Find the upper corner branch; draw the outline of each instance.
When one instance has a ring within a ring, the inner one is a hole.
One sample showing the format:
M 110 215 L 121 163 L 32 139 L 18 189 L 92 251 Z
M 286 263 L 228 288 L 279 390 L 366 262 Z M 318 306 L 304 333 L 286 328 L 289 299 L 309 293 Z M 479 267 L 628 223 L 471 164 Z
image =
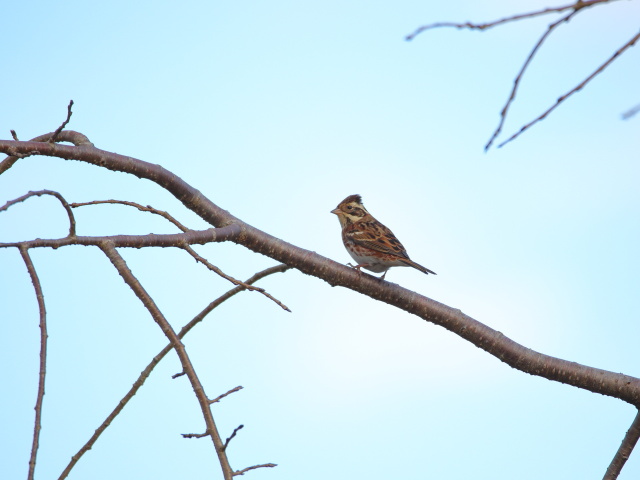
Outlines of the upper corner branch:
M 573 3 L 557 7 L 553 7 L 527 13 L 519 14 L 484 23 L 468 23 L 440 22 L 422 26 L 406 37 L 406 40 L 413 40 L 416 36 L 425 31 L 442 27 L 451 27 L 461 29 L 484 30 L 508 23 L 553 13 L 569 12 L 561 18 L 550 24 L 533 47 L 515 79 L 508 98 L 500 113 L 500 119 L 498 125 L 494 130 L 484 148 L 485 151 L 489 150 L 501 133 L 506 120 L 508 111 L 515 98 L 520 83 L 524 74 L 535 55 L 545 41 L 558 26 L 568 22 L 577 14 L 595 5 L 607 3 L 618 0 L 578 0 Z M 558 98 L 554 104 L 533 120 L 523 126 L 506 140 L 498 144 L 499 148 L 512 141 L 540 121 L 544 119 L 554 110 L 569 97 L 580 90 L 628 48 L 634 45 L 638 39 L 638 34 L 619 49 L 603 64 L 574 88 Z
M 404 38 L 409 41 L 412 40 L 420 34 L 428 30 L 445 27 L 462 29 L 479 30 L 485 30 L 508 23 L 515 22 L 520 20 L 529 19 L 544 15 L 563 12 L 569 10 L 575 12 L 602 3 L 608 3 L 615 0 L 579 0 L 569 4 L 557 7 L 551 7 L 531 12 L 513 15 L 489 22 L 481 23 L 463 22 L 465 23 L 453 22 L 438 22 L 422 26 L 418 28 L 412 33 Z

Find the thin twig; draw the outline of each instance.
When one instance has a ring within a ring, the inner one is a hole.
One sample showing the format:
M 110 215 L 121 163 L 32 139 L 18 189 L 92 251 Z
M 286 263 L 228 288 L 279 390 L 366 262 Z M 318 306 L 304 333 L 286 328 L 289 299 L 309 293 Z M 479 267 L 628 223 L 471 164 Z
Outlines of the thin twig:
M 201 256 L 189 245 L 185 245 L 181 247 L 190 254 L 197 261 L 203 264 L 210 270 L 214 272 L 238 286 L 242 286 L 251 291 L 257 291 L 271 300 L 287 312 L 292 312 L 287 306 L 267 292 L 262 288 L 244 284 L 240 281 L 226 274 L 217 267 Z
M 235 285 L 242 285 L 248 290 L 253 291 L 257 291 L 278 305 L 286 311 L 292 312 L 287 306 L 267 292 L 262 288 L 244 284 L 243 282 L 225 273 L 218 267 L 214 265 L 196 252 L 189 244 L 177 245 L 188 253 L 198 262 L 204 265 L 210 270 L 229 281 Z M 116 200 L 113 199 L 70 204 L 74 208 L 84 206 L 102 204 L 119 204 L 133 207 L 144 212 L 149 212 L 161 216 L 169 221 L 185 233 L 191 231 L 166 211 L 159 210 L 150 206 L 144 206 L 135 202 Z
M 59 477 L 58 480 L 64 480 L 82 456 L 92 448 L 100 436 L 134 396 L 142 386 L 153 370 L 158 364 L 173 348 L 170 342 L 156 355 L 145 369 L 141 373 L 130 389 L 118 403 L 114 409 L 97 429 L 91 437 L 71 459 L 69 463 Z M 184 338 L 189 331 L 199 323 L 218 306 L 227 300 L 247 289 L 241 286 L 239 286 L 230 290 L 212 302 L 181 329 L 177 336 L 181 339 Z M 282 264 L 264 270 L 255 274 L 243 283 L 251 284 L 265 277 L 273 274 L 287 271 L 290 267 L 286 265 Z
M 413 40 L 416 36 L 425 31 L 445 27 L 461 29 L 480 30 L 484 30 L 507 23 L 553 13 L 559 13 L 571 9 L 575 11 L 593 6 L 600 3 L 606 3 L 617 0 L 597 0 L 579 1 L 559 7 L 553 7 L 527 13 L 519 14 L 493 21 L 484 23 L 476 23 L 466 22 L 462 23 L 450 22 L 438 22 L 420 27 L 404 38 L 408 41 Z
M 193 433 L 187 434 L 181 434 L 183 438 L 202 438 L 210 435 L 209 434 L 208 432 L 204 432 L 206 433 L 197 434 Z
M 241 424 L 233 430 L 232 434 L 227 438 L 224 444 L 223 448 L 226 450 L 231 440 L 236 436 L 237 432 L 243 428 L 244 428 L 244 425 Z
M 486 23 L 467 23 L 440 22 L 420 27 L 413 33 L 407 36 L 405 40 L 412 40 L 419 34 L 427 30 L 443 27 L 451 27 L 461 29 L 484 30 L 507 23 L 553 13 L 558 13 L 571 10 L 568 14 L 556 21 L 551 23 L 532 49 L 516 77 L 509 96 L 501 111 L 499 123 L 484 148 L 487 152 L 502 131 L 509 109 L 515 98 L 520 83 L 525 72 L 535 55 L 549 35 L 560 25 L 567 22 L 578 13 L 588 8 L 598 4 L 608 3 L 615 0 L 578 0 L 574 3 L 558 7 L 547 8 L 529 13 L 519 14 Z M 499 148 L 510 142 L 539 121 L 541 121 L 561 103 L 574 93 L 580 90 L 594 77 L 600 73 L 620 54 L 635 43 L 638 37 L 634 37 L 591 75 L 573 89 L 559 98 L 555 104 L 535 119 L 527 124 L 505 141 L 498 145 Z
M 225 393 L 220 395 L 214 399 L 209 401 L 210 404 L 216 403 L 227 396 L 240 390 L 244 388 L 242 386 L 238 386 L 230 390 Z
M 539 49 L 544 42 L 553 31 L 556 28 L 561 24 L 569 21 L 573 16 L 577 14 L 578 10 L 574 10 L 567 15 L 549 25 L 547 30 L 540 38 L 530 53 L 528 57 L 515 78 L 513 86 L 509 97 L 500 114 L 500 119 L 499 123 L 488 142 L 484 148 L 486 152 L 490 148 L 494 141 L 501 132 L 506 119 L 509 108 L 514 100 L 521 80 L 528 66 Z
M 569 97 L 580 90 L 596 76 L 606 69 L 614 60 L 630 47 L 634 46 L 640 37 L 640 32 L 639 32 L 621 47 L 606 61 L 601 65 L 590 75 L 584 79 L 581 83 L 557 99 L 556 103 L 549 108 L 535 119 L 522 127 L 521 129 L 505 141 L 498 145 L 499 148 L 512 141 L 535 124 L 543 119 Z
M 621 116 L 623 120 L 627 120 L 631 118 L 637 114 L 640 110 L 640 104 L 639 104 L 624 112 Z
M 169 221 L 183 232 L 187 232 L 189 229 L 172 216 L 168 212 L 156 209 L 150 206 L 144 206 L 135 202 L 118 200 L 98 200 L 94 201 L 70 204 L 71 208 L 76 208 L 84 206 L 104 204 L 117 204 L 129 206 L 136 208 L 141 211 L 148 212 L 161 216 Z
M 243 474 L 249 471 L 260 468 L 272 468 L 277 466 L 277 464 L 269 463 L 265 464 L 263 464 L 251 466 L 235 472 L 232 474 L 235 476 L 245 475 Z
M 47 348 L 47 338 L 46 311 L 43 292 L 40 281 L 32 261 L 29 255 L 27 248 L 21 247 L 20 252 L 29 273 L 36 295 L 39 309 L 40 345 L 40 354 L 39 375 L 37 399 L 35 409 L 35 421 L 31 453 L 29 463 L 28 480 L 33 480 L 35 471 L 37 451 L 39 446 L 39 437 L 41 429 L 43 399 L 45 392 L 46 362 Z
M 635 418 L 625 436 L 622 442 L 610 464 L 602 480 L 616 480 L 634 448 L 640 436 L 640 409 L 637 413 Z
M 70 206 L 61 194 L 55 191 L 47 190 L 41 190 L 39 191 L 31 191 L 24 195 L 8 202 L 0 208 L 0 212 L 4 211 L 16 204 L 24 201 L 29 198 L 34 196 L 51 195 L 58 199 L 66 211 L 69 218 L 69 233 L 67 238 L 76 236 L 76 224 L 74 216 Z
M 71 99 L 68 105 L 68 107 L 67 116 L 64 122 L 56 129 L 51 137 L 48 141 L 50 143 L 55 143 L 57 140 L 58 136 L 60 133 L 69 122 L 71 118 L 72 114 L 72 107 L 74 103 Z
M 12 137 L 15 141 L 19 141 L 19 139 L 15 130 L 11 129 L 10 132 L 12 136 Z

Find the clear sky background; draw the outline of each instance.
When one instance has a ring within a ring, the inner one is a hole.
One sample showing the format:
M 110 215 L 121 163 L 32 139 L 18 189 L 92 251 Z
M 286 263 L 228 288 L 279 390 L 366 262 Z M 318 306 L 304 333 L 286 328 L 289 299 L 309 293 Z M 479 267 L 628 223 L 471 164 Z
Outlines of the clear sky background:
M 350 259 L 342 245 L 338 220 L 329 213 L 347 194 L 361 193 L 368 209 L 399 236 L 413 259 L 438 273 L 430 277 L 412 269 L 392 269 L 386 278 L 460 310 L 536 351 L 639 377 L 640 165 L 638 156 L 640 116 L 623 122 L 620 115 L 640 102 L 640 49 L 632 49 L 544 121 L 505 148 L 483 152 L 519 67 L 554 15 L 478 33 L 440 28 L 406 43 L 403 37 L 421 25 L 438 21 L 486 21 L 555 4 L 547 1 L 339 1 L 307 2 L 276 0 L 267 2 L 4 2 L 4 71 L 0 84 L 0 135 L 8 139 L 13 128 L 23 140 L 54 130 L 63 121 L 70 98 L 76 102 L 70 128 L 86 134 L 97 147 L 165 166 L 242 220 L 290 242 L 346 264 Z M 218 309 L 184 341 L 211 398 L 241 384 L 245 389 L 213 407 L 223 437 L 245 424 L 227 450 L 234 469 L 270 461 L 280 466 L 246 473 L 251 479 L 557 479 L 601 479 L 636 411 L 626 403 L 518 372 L 446 330 L 345 289 L 290 270 L 260 283 L 294 311 L 288 314 L 257 293 L 244 293 Z M 70 247 L 31 252 L 45 291 L 50 338 L 43 426 L 36 478 L 56 478 L 167 340 L 97 248 Z M 222 478 L 209 439 L 185 440 L 179 434 L 204 431 L 200 410 L 185 377 L 170 380 L 181 368 L 172 353 L 155 370 L 145 386 L 74 470 L 69 479 Z M 19 251 L 0 249 L 1 478 L 26 478 L 36 397 L 39 340 L 37 303 Z M 637 32 L 640 1 L 633 0 L 585 11 L 546 42 L 524 79 L 504 130 L 509 135 L 554 103 Z M 73 202 L 112 198 L 129 200 L 167 210 L 193 229 L 207 226 L 153 183 L 80 163 L 28 157 L 0 177 L 0 205 L 31 190 L 52 188 Z M 176 329 L 232 286 L 175 249 L 120 250 Z M 0 241 L 64 237 L 68 228 L 65 212 L 53 198 L 38 198 L 0 214 Z M 175 233 L 167 222 L 124 206 L 94 206 L 76 210 L 79 235 Z M 243 279 L 277 262 L 230 244 L 213 244 L 197 250 L 229 274 Z M 640 478 L 640 452 L 634 452 L 620 479 Z

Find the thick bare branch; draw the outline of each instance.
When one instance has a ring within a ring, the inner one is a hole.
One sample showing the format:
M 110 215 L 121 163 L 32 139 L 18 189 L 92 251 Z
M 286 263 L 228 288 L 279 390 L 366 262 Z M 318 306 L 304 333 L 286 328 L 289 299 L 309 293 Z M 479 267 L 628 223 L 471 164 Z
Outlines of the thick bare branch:
M 57 137 L 57 142 L 67 142 L 72 143 L 77 146 L 87 145 L 93 147 L 93 145 L 86 136 L 75 131 L 70 130 L 66 131 L 61 131 Z M 40 152 L 36 149 L 29 152 L 20 153 L 7 150 L 5 151 L 9 156 L 0 162 L 0 174 L 3 173 L 14 165 L 19 158 L 24 158 L 28 156 L 36 155 Z M 34 138 L 30 142 L 48 142 L 53 136 L 55 132 L 51 132 Z M 12 136 L 17 142 L 17 136 L 12 129 Z
M 638 411 L 634 420 L 631 426 L 627 432 L 619 448 L 616 453 L 603 478 L 603 480 L 616 480 L 634 448 L 637 443 L 640 436 L 640 411 Z
M 72 469 L 84 454 L 91 449 L 101 435 L 134 396 L 142 386 L 153 370 L 159 363 L 173 348 L 171 342 L 158 353 L 141 373 L 130 389 L 89 439 L 71 459 L 71 460 L 57 480 L 64 480 L 69 474 Z M 179 339 L 183 339 L 189 331 L 199 323 L 218 306 L 227 300 L 247 289 L 241 285 L 230 290 L 212 302 L 202 311 L 182 328 L 178 334 Z M 251 284 L 259 280 L 275 273 L 281 273 L 291 268 L 285 265 L 278 265 L 269 268 L 257 273 L 245 281 L 244 284 Z
M 29 273 L 35 291 L 39 310 L 40 348 L 39 376 L 37 397 L 35 409 L 35 421 L 31 453 L 29 461 L 28 480 L 33 480 L 35 471 L 37 453 L 39 445 L 39 438 L 42 422 L 42 415 L 43 399 L 45 392 L 46 362 L 47 350 L 47 338 L 46 311 L 43 292 L 40 281 L 32 261 L 29 255 L 27 248 L 21 247 L 20 252 Z
M 219 226 L 232 225 L 240 229 L 241 235 L 233 236 L 233 241 L 259 253 L 298 269 L 304 273 L 320 278 L 335 286 L 343 286 L 399 308 L 448 329 L 511 366 L 524 372 L 617 398 L 634 405 L 640 405 L 640 379 L 634 377 L 582 365 L 539 353 L 517 343 L 498 332 L 455 309 L 396 285 L 385 282 L 367 274 L 360 273 L 317 254 L 285 242 L 247 224 L 213 203 L 200 192 L 172 173 L 159 166 L 128 157 L 89 147 L 73 147 L 56 144 L 41 144 L 41 154 L 61 158 L 78 160 L 105 167 L 110 170 L 124 172 L 148 179 L 165 188 L 188 208 L 212 225 Z M 19 152 L 32 150 L 34 143 L 0 140 L 0 153 L 12 148 Z
M 539 353 L 517 343 L 498 332 L 457 310 L 418 294 L 364 273 L 358 272 L 311 252 L 287 243 L 249 225 L 219 207 L 181 179 L 160 166 L 89 147 L 72 147 L 56 144 L 37 144 L 40 154 L 83 161 L 151 180 L 169 191 L 188 208 L 212 225 L 220 227 L 234 226 L 240 229 L 241 235 L 233 235 L 234 242 L 284 263 L 305 273 L 322 279 L 334 286 L 343 286 L 406 311 L 448 329 L 511 366 L 524 372 L 567 384 L 593 392 L 618 398 L 635 406 L 640 406 L 640 379 L 631 376 L 586 366 Z M 15 151 L 20 154 L 30 151 L 34 148 L 33 142 L 20 142 L 0 140 L 0 152 Z

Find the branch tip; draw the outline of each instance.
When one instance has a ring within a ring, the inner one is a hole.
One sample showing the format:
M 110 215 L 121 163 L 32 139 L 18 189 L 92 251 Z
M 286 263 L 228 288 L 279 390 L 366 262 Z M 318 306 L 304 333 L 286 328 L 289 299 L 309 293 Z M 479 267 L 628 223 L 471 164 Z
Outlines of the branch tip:
M 263 464 L 251 466 L 238 471 L 233 472 L 233 476 L 237 476 L 244 475 L 244 473 L 248 472 L 248 471 L 260 468 L 273 468 L 278 466 L 277 464 L 269 463 L 265 464 Z
M 67 116 L 64 122 L 56 129 L 51 137 L 48 142 L 52 144 L 56 142 L 58 137 L 60 133 L 69 122 L 71 118 L 72 114 L 72 107 L 74 103 L 72 99 L 70 101 L 67 108 Z
M 209 404 L 217 403 L 218 402 L 222 399 L 231 394 L 243 389 L 243 387 L 242 386 L 238 386 L 230 390 L 225 393 L 220 395 L 214 399 L 213 400 L 209 400 Z
M 245 425 L 241 424 L 233 430 L 232 434 L 227 438 L 223 446 L 223 450 L 227 450 L 226 449 L 232 439 L 236 436 L 237 432 L 243 428 L 245 427 L 243 426 Z
M 191 433 L 187 434 L 181 434 L 183 438 L 201 438 L 211 435 L 207 432 L 200 434 Z

